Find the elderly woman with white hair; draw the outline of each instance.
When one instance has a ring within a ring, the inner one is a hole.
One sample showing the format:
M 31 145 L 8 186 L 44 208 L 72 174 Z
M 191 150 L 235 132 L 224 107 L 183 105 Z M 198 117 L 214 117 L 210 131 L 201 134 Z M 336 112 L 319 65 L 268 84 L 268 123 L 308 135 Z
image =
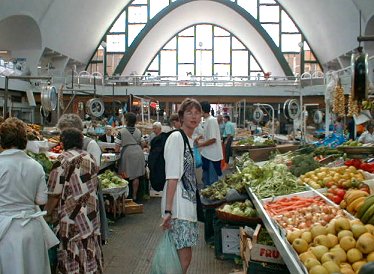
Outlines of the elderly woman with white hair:
M 105 128 L 105 134 L 104 134 L 100 136 L 99 136 L 98 140 L 104 142 L 110 143 L 114 143 L 114 139 L 115 139 L 112 133 L 112 126 L 108 125 L 106 125 Z

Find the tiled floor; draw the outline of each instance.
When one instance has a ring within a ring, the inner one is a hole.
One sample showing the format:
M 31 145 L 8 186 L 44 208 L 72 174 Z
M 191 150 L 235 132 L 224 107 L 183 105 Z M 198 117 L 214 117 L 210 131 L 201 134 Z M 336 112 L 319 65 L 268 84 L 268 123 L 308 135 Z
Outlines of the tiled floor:
M 128 215 L 118 220 L 110 226 L 112 234 L 108 244 L 103 247 L 104 251 L 105 268 L 104 274 L 116 274 L 123 273 L 128 274 L 132 273 L 137 274 L 149 273 L 153 253 L 162 234 L 160 226 L 160 198 L 152 198 L 144 203 L 144 214 Z M 204 234 L 203 223 L 200 226 L 200 238 L 198 246 L 193 249 L 193 258 L 188 274 L 227 274 L 232 272 L 241 270 L 241 265 L 237 266 L 231 261 L 216 260 L 214 253 L 214 248 L 206 244 L 204 240 Z

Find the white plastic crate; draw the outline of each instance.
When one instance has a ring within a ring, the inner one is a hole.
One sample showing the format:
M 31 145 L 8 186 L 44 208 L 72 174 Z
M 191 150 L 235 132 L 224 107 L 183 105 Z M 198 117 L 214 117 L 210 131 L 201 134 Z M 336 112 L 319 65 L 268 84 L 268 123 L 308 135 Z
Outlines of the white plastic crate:
M 221 229 L 222 243 L 222 253 L 227 254 L 231 254 L 240 255 L 240 233 L 239 228 L 235 229 L 231 228 L 223 228 Z

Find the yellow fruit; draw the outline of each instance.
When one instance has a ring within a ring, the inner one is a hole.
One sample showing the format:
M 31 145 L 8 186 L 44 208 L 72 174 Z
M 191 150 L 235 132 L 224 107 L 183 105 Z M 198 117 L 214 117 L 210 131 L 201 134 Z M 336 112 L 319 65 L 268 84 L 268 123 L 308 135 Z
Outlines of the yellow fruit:
M 373 234 L 374 232 L 374 225 L 370 224 L 366 224 L 365 227 L 369 230 L 367 231 Z
M 343 230 L 339 232 L 338 235 L 338 239 L 340 242 L 341 238 L 342 238 L 346 236 L 350 236 L 353 237 L 353 235 L 352 231 L 348 230 Z
M 336 219 L 335 224 L 335 228 L 337 232 L 339 232 L 343 230 L 350 230 L 350 224 L 349 219 L 348 219 L 344 217 L 340 217 Z
M 313 266 L 309 271 L 309 274 L 329 274 L 328 270 L 324 267 L 321 265 L 317 265 Z
M 301 230 L 296 230 L 292 231 L 288 231 L 287 236 L 287 240 L 292 244 L 295 239 L 300 238 L 301 235 L 303 231 Z
M 313 225 L 311 229 L 310 230 L 310 231 L 312 234 L 313 239 L 319 235 L 327 235 L 327 229 L 326 227 L 321 225 L 322 224 L 315 224 L 317 225 Z
M 317 258 L 311 251 L 307 251 L 305 252 L 300 254 L 299 257 L 302 262 L 305 263 L 306 260 L 310 258 L 318 259 Z
M 323 255 L 324 254 L 328 252 L 329 250 L 326 246 L 318 245 L 320 246 L 315 246 L 310 248 L 311 251 L 315 256 L 319 261 Z
M 368 262 L 365 260 L 362 260 L 358 261 L 352 264 L 352 267 L 355 272 L 358 272 L 362 266 L 366 264 Z
M 340 271 L 340 269 L 337 263 L 333 261 L 328 261 L 324 263 L 323 262 L 322 266 L 325 267 L 329 274 L 330 273 L 339 273 Z
M 295 250 L 296 250 L 298 254 L 300 254 L 307 251 L 308 249 L 308 243 L 304 240 L 300 238 L 297 238 L 297 239 L 293 241 L 292 245 Z
M 342 238 L 341 239 L 339 242 L 340 245 L 343 250 L 348 251 L 350 249 L 355 247 L 356 246 L 356 242 L 354 238 L 351 236 L 346 236 Z
M 313 240 L 313 243 L 316 245 L 322 245 L 327 247 L 330 248 L 333 246 L 328 236 L 326 235 L 320 235 L 316 236 Z
M 366 258 L 367 261 L 369 262 L 373 262 L 374 260 L 374 251 L 370 253 L 369 253 Z
M 362 253 L 367 254 L 372 252 L 373 250 L 374 252 L 374 236 L 370 233 L 366 232 L 368 233 L 364 233 L 358 238 L 356 246 Z
M 315 258 L 308 258 L 304 263 L 304 264 L 308 270 L 312 268 L 313 266 L 317 265 L 321 265 L 321 263 Z
M 347 259 L 346 252 L 340 247 L 335 247 L 329 250 L 331 251 L 328 251 L 336 256 L 336 257 L 341 263 L 346 261 Z
M 356 248 L 351 248 L 353 249 L 348 250 L 347 254 L 347 258 L 348 262 L 352 263 L 351 264 L 358 261 L 362 260 L 363 256 L 361 252 Z

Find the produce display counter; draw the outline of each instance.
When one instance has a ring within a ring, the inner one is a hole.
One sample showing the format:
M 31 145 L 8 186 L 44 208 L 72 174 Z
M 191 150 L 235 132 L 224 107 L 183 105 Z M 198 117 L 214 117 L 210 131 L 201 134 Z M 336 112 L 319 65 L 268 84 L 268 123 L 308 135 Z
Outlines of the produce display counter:
M 282 145 L 272 146 L 232 146 L 233 154 L 234 157 L 239 155 L 245 152 L 249 152 L 250 154 L 250 158 L 256 162 L 268 160 L 272 153 L 276 152 L 274 151 L 278 151 L 281 153 L 285 153 L 291 151 L 297 150 L 299 147 L 299 145 L 289 144 L 280 144 Z
M 247 191 L 249 196 L 264 224 L 269 234 L 273 240 L 276 247 L 282 256 L 284 262 L 287 266 L 291 274 L 307 274 L 308 272 L 299 259 L 296 253 L 290 244 L 285 239 L 285 235 L 281 235 L 281 231 L 271 218 L 266 212 L 261 202 L 248 186 Z
M 120 155 L 119 154 L 109 153 L 103 153 L 102 155 L 102 159 L 100 167 L 100 171 L 108 167 L 113 165 L 120 159 Z

